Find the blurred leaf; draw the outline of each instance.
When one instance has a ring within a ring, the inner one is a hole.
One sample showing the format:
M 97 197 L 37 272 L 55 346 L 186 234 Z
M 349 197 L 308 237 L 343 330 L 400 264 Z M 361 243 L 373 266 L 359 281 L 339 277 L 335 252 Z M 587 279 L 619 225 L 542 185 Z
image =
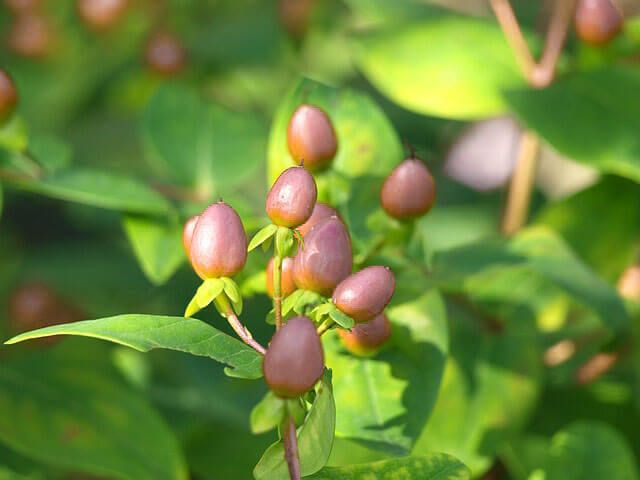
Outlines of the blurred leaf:
M 0 439 L 18 451 L 44 462 L 63 468 L 123 479 L 156 479 L 179 480 L 188 478 L 186 467 L 177 443 L 172 433 L 159 416 L 143 398 L 115 382 L 102 372 L 96 372 L 94 366 L 65 360 L 59 355 L 55 361 L 48 361 L 44 355 L 26 357 L 18 362 L 4 362 L 0 372 Z
M 13 152 L 21 152 L 25 150 L 28 144 L 27 127 L 25 122 L 19 115 L 13 115 L 11 119 L 6 123 L 0 126 L 0 147 Z
M 94 320 L 90 320 L 48 327 L 21 334 L 4 343 L 13 344 L 27 340 L 58 335 L 75 335 L 102 339 L 126 346 L 144 352 L 159 348 L 181 351 L 194 355 L 205 356 L 227 365 L 225 372 L 234 377 L 254 379 L 262 376 L 261 368 L 262 357 L 249 347 L 200 320 L 175 317 L 135 314 L 130 314 Z
M 229 189 L 253 174 L 262 162 L 266 134 L 266 130 L 259 118 L 254 114 L 230 112 L 215 104 L 207 102 L 194 91 L 184 87 L 173 85 L 160 88 L 150 102 L 145 112 L 142 126 L 145 143 L 152 158 L 158 162 L 163 169 L 179 182 L 190 185 L 205 191 L 213 189 Z
M 634 68 L 611 66 L 606 69 L 576 73 L 560 79 L 546 89 L 512 91 L 506 97 L 509 104 L 528 127 L 535 131 L 559 152 L 568 157 L 606 172 L 616 173 L 640 183 L 640 139 L 637 134 L 640 115 L 640 99 L 627 93 L 640 89 L 640 71 Z
M 35 135 L 30 140 L 29 147 L 29 151 L 41 166 L 42 165 L 47 172 L 54 172 L 66 167 L 71 163 L 72 153 L 71 147 L 66 143 L 57 137 L 50 135 Z
M 128 216 L 123 219 L 124 229 L 135 254 L 142 269 L 149 280 L 156 285 L 163 285 L 184 262 L 185 258 L 182 242 L 182 226 L 178 224 L 168 224 L 164 221 L 158 220 L 153 218 L 136 216 Z
M 335 406 L 331 383 L 330 374 L 326 372 L 318 388 L 314 402 L 303 424 L 298 430 L 298 446 L 302 477 L 315 473 L 327 463 L 333 445 L 335 425 Z M 285 460 L 283 442 L 279 440 L 268 448 L 256 466 L 253 473 L 256 480 L 289 480 L 288 468 Z
M 617 431 L 606 424 L 596 422 L 582 421 L 574 423 L 554 435 L 549 448 L 547 459 L 537 472 L 541 473 L 546 480 L 607 480 L 615 478 L 617 480 L 636 480 L 640 477 L 633 454 L 625 440 Z
M 471 477 L 469 469 L 461 462 L 450 455 L 442 454 L 431 454 L 427 456 L 412 456 L 342 467 L 326 467 L 316 474 L 308 478 L 312 480 L 362 480 L 369 478 L 379 480 L 409 480 L 413 479 L 428 480 L 469 480 Z
M 134 213 L 158 215 L 165 214 L 172 208 L 169 202 L 163 197 L 145 185 L 129 177 L 96 170 L 84 169 L 70 169 L 61 171 L 37 181 L 29 181 L 23 180 L 14 182 L 19 188 L 54 198 L 112 210 L 124 211 Z
M 267 432 L 278 427 L 281 423 L 285 414 L 285 401 L 276 396 L 273 392 L 269 391 L 257 405 L 252 409 L 250 417 L 250 424 L 252 433 L 257 434 Z
M 437 291 L 433 290 L 412 302 L 392 307 L 386 312 L 392 324 L 393 334 L 390 346 L 372 358 L 357 357 L 345 351 L 335 336 L 330 336 L 325 342 L 326 363 L 334 370 L 334 387 L 337 409 L 336 436 L 362 441 L 373 447 L 394 452 L 408 452 L 428 419 L 437 396 L 448 349 L 448 333 L 445 309 L 441 298 Z
M 283 100 L 274 117 L 269 138 L 268 157 L 269 184 L 273 183 L 281 172 L 294 164 L 287 145 L 287 129 L 291 117 L 299 105 L 306 103 L 320 107 L 329 115 L 336 131 L 338 142 L 338 150 L 332 164 L 332 169 L 348 177 L 355 177 L 363 175 L 385 175 L 402 159 L 403 153 L 398 136 L 384 113 L 367 95 L 351 90 L 339 90 L 303 77 Z
M 356 40 L 358 62 L 368 79 L 386 95 L 403 107 L 420 113 L 448 118 L 464 119 L 481 118 L 502 113 L 506 108 L 501 91 L 525 84 L 514 56 L 497 24 L 479 18 L 456 16 L 448 14 L 436 14 L 429 19 L 416 22 L 395 24 L 375 32 L 363 34 Z

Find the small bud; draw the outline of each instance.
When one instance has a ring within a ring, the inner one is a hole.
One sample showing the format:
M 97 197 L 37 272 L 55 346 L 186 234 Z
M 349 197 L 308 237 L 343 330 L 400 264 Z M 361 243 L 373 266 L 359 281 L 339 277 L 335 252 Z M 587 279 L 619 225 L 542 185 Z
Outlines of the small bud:
M 324 356 L 321 342 L 313 323 L 308 317 L 300 316 L 292 318 L 274 334 L 263 361 L 263 371 L 265 380 L 270 389 L 277 395 L 284 398 L 295 398 L 300 396 L 311 389 L 322 376 L 324 369 Z
M 146 45 L 144 57 L 146 63 L 152 71 L 164 76 L 169 76 L 174 75 L 182 71 L 186 64 L 187 56 L 186 52 L 182 43 L 178 38 L 168 33 L 161 32 L 155 34 L 149 38 Z
M 25 57 L 34 58 L 41 58 L 47 56 L 52 49 L 53 43 L 53 34 L 50 26 L 46 18 L 39 14 L 31 12 L 18 15 L 15 18 L 8 35 L 8 43 L 10 48 L 17 54 Z
M 308 220 L 312 213 L 317 199 L 317 187 L 313 177 L 304 167 L 291 167 L 281 173 L 272 186 L 267 196 L 266 205 L 266 212 L 274 224 L 290 228 L 296 227 Z
M 247 238 L 240 218 L 233 208 L 223 202 L 219 202 L 210 206 L 200 215 L 193 232 L 190 249 L 190 257 L 192 265 L 197 274 L 203 279 L 225 277 L 230 277 L 241 271 L 245 264 L 247 256 Z
M 576 31 L 580 39 L 586 43 L 596 46 L 604 45 L 610 41 L 619 33 L 623 26 L 624 20 L 622 14 L 611 0 L 579 0 L 575 14 L 575 25 Z
M 414 158 L 408 158 L 398 165 L 394 169 L 384 181 L 381 191 L 381 203 L 383 208 L 391 217 L 401 220 L 419 217 L 427 213 L 435 203 L 436 195 L 436 187 L 434 179 L 423 162 Z
M 76 10 L 78 15 L 87 26 L 95 30 L 106 30 L 116 25 L 129 5 L 127 0 L 76 0 Z
M 383 313 L 378 315 L 368 322 L 355 325 L 351 331 L 340 329 L 339 334 L 343 343 L 348 350 L 357 355 L 367 356 L 375 354 L 384 343 L 388 340 L 391 335 L 391 325 L 386 315 Z
M 380 266 L 371 266 L 349 276 L 336 287 L 332 299 L 337 308 L 347 315 L 351 317 L 358 323 L 367 322 L 381 313 L 391 300 L 395 289 L 395 277 L 389 268 Z
M 12 79 L 6 71 L 0 69 L 0 124 L 7 120 L 14 112 L 18 101 L 18 92 Z
M 289 257 L 285 257 L 282 262 L 281 285 L 281 293 L 282 297 L 286 297 L 295 291 L 297 287 L 294 280 L 293 269 L 294 259 Z M 272 257 L 267 265 L 266 274 L 266 284 L 267 292 L 270 297 L 274 296 L 273 282 L 274 260 Z
M 640 302 L 640 265 L 633 265 L 625 270 L 618 281 L 617 288 L 620 295 L 624 298 Z
M 330 295 L 336 286 L 351 273 L 353 263 L 352 256 L 351 242 L 345 226 L 337 217 L 331 217 L 313 227 L 305 239 L 303 247 L 298 252 L 294 260 L 294 275 L 295 281 L 299 288 L 313 291 L 325 295 Z
M 190 257 L 190 248 L 193 236 L 193 233 L 198 220 L 200 217 L 196 215 L 188 219 L 184 226 L 183 231 L 182 242 L 183 240 L 183 246 L 187 257 Z
M 327 204 L 318 202 L 315 205 L 312 213 L 308 220 L 297 228 L 301 235 L 304 237 L 308 234 L 313 227 L 322 221 L 333 216 L 339 216 L 337 211 L 333 208 Z
M 335 132 L 330 119 L 324 111 L 315 106 L 304 104 L 295 111 L 288 125 L 287 139 L 289 151 L 297 165 L 303 162 L 305 167 L 312 171 L 318 171 L 329 165 L 337 152 L 337 141 Z

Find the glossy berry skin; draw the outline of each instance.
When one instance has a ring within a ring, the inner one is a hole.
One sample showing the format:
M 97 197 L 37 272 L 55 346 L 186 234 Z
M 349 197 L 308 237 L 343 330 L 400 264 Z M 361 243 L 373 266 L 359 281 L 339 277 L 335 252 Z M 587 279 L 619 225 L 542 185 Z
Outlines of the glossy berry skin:
M 105 30 L 110 28 L 117 24 L 128 6 L 128 0 L 76 0 L 76 10 L 78 15 L 87 26 L 95 30 Z
M 276 180 L 268 193 L 266 201 L 266 211 L 269 217 L 275 225 L 291 228 L 295 228 L 307 221 L 313 212 L 317 197 L 317 187 L 313 177 L 304 167 L 291 167 L 282 172 Z
M 198 220 L 201 217 L 197 216 L 193 216 L 188 219 L 184 226 L 183 231 L 182 242 L 183 240 L 183 246 L 187 257 L 190 257 L 191 243 L 193 237 L 193 233 Z
M 336 217 L 330 217 L 313 227 L 304 240 L 304 245 L 299 250 L 294 259 L 294 279 L 299 288 L 316 292 L 322 295 L 330 295 L 336 286 L 351 273 L 353 263 L 351 243 L 348 232 L 341 220 Z
M 240 218 L 233 208 L 223 202 L 218 202 L 208 207 L 200 216 L 194 229 L 190 247 L 190 260 L 195 271 L 202 279 L 225 277 L 230 277 L 240 272 L 246 263 L 247 253 L 247 238 Z
M 391 325 L 386 315 L 381 313 L 368 322 L 355 325 L 351 331 L 340 329 L 339 334 L 343 344 L 349 351 L 357 355 L 367 356 L 375 354 L 383 344 L 385 344 L 391 335 Z
M 617 288 L 620 295 L 624 298 L 638 302 L 640 302 L 640 265 L 633 265 L 625 270 L 618 281 Z
M 274 335 L 264 357 L 263 370 L 265 380 L 270 389 L 278 396 L 284 398 L 295 398 L 300 396 L 311 389 L 322 376 L 324 369 L 324 355 L 320 338 L 312 321 L 308 317 L 301 316 L 292 318 L 281 328 Z
M 419 217 L 427 213 L 435 203 L 436 195 L 436 186 L 433 177 L 423 162 L 414 158 L 410 158 L 397 165 L 384 181 L 381 191 L 381 205 L 388 215 L 399 220 L 406 220 Z
M 18 101 L 18 92 L 12 79 L 6 71 L 0 69 L 0 124 L 7 120 L 14 112 Z
M 146 63 L 152 71 L 164 76 L 169 76 L 177 74 L 184 69 L 187 59 L 186 51 L 181 41 L 174 36 L 168 33 L 161 32 L 155 34 L 149 38 L 146 45 L 144 57 Z
M 310 232 L 313 227 L 322 221 L 333 216 L 339 217 L 338 213 L 335 209 L 328 205 L 324 203 L 317 202 L 314 207 L 311 215 L 308 220 L 297 228 L 297 229 L 304 238 Z
M 580 39 L 586 43 L 596 46 L 600 46 L 609 42 L 619 33 L 623 26 L 624 20 L 621 13 L 611 0 L 579 0 L 575 14 L 575 25 L 576 31 Z
M 395 289 L 395 277 L 389 268 L 381 266 L 371 266 L 349 276 L 336 287 L 332 299 L 337 308 L 347 315 L 351 317 L 358 323 L 367 322 L 381 313 L 391 300 Z
M 294 113 L 289 122 L 287 134 L 288 149 L 296 164 L 302 164 L 311 171 L 318 171 L 328 166 L 336 154 L 338 145 L 336 135 L 330 119 L 323 110 L 315 106 L 302 104 Z
M 297 289 L 294 279 L 293 271 L 294 259 L 290 257 L 285 257 L 282 262 L 281 285 L 281 293 L 282 297 L 287 297 Z M 268 263 L 266 271 L 266 284 L 267 292 L 270 297 L 274 297 L 273 281 L 274 259 L 272 258 Z
M 51 28 L 46 18 L 36 13 L 30 12 L 16 16 L 14 20 L 8 35 L 8 43 L 10 48 L 17 54 L 25 57 L 34 58 L 41 58 L 47 56 L 52 49 L 53 35 Z

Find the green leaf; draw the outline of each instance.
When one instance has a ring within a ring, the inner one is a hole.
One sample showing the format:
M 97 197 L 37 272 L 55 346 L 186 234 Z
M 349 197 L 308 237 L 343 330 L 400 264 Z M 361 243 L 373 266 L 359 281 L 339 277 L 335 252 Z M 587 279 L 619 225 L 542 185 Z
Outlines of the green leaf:
M 200 308 L 204 308 L 212 302 L 224 291 L 225 285 L 224 280 L 217 278 L 212 279 L 206 279 L 198 289 L 196 293 L 196 300 Z
M 326 467 L 316 474 L 307 478 L 311 480 L 365 480 L 369 479 L 382 480 L 467 480 L 471 478 L 469 469 L 461 462 L 452 456 L 444 454 L 433 454 L 426 456 L 411 456 L 342 467 Z
M 337 324 L 342 327 L 346 329 L 352 329 L 355 323 L 354 319 L 340 311 L 336 306 L 328 312 L 331 319 Z
M 149 280 L 156 285 L 163 285 L 185 261 L 185 255 L 182 243 L 182 226 L 176 223 L 171 224 L 154 218 L 135 216 L 128 216 L 123 219 L 123 225 L 134 252 L 143 271 Z
M 275 224 L 270 224 L 258 231 L 252 238 L 248 246 L 247 250 L 250 252 L 263 243 L 269 239 L 275 234 L 278 228 Z
M 94 320 L 90 320 L 48 327 L 21 334 L 4 343 L 13 344 L 27 340 L 58 335 L 73 335 L 97 338 L 126 346 L 144 352 L 159 348 L 181 351 L 195 355 L 209 357 L 228 366 L 226 371 L 229 375 L 243 378 L 256 379 L 262 376 L 261 368 L 262 358 L 258 353 L 238 340 L 229 336 L 200 320 L 187 318 L 137 314 L 128 314 Z
M 122 479 L 161 480 L 184 480 L 188 478 L 187 469 L 177 441 L 170 429 L 140 394 L 129 390 L 102 371 L 96 372 L 94 365 L 74 362 L 60 355 L 32 355 L 18 361 L 4 362 L 0 374 L 0 440 L 20 453 L 59 468 Z
M 317 394 L 314 402 L 303 424 L 298 430 L 298 446 L 302 477 L 310 475 L 321 469 L 326 463 L 329 457 L 333 443 L 335 426 L 335 406 L 329 372 L 325 374 L 317 389 Z M 285 461 L 283 444 L 281 440 L 268 447 L 253 472 L 256 480 L 289 480 L 287 465 Z
M 332 164 L 332 169 L 348 177 L 357 177 L 365 174 L 382 176 L 387 174 L 391 168 L 402 160 L 403 150 L 397 134 L 381 109 L 367 95 L 351 90 L 339 90 L 303 77 L 283 100 L 277 111 L 271 128 L 268 151 L 268 169 L 269 185 L 271 185 L 282 171 L 295 164 L 287 148 L 287 129 L 291 116 L 300 104 L 308 103 L 321 107 L 330 116 L 337 135 L 339 148 Z
M 282 307 L 282 314 L 287 315 L 301 299 L 305 296 L 306 292 L 305 290 L 298 289 L 293 292 L 283 300 Z
M 167 214 L 171 210 L 171 206 L 166 199 L 145 185 L 129 177 L 96 170 L 84 169 L 69 169 L 61 171 L 37 181 L 15 181 L 16 185 L 22 189 L 59 199 L 107 209 L 135 213 L 157 215 Z
M 542 473 L 545 480 L 607 480 L 615 478 L 617 480 L 636 480 L 640 478 L 633 452 L 622 435 L 610 426 L 606 424 L 592 421 L 582 421 L 573 423 L 553 436 L 546 460 L 541 468 L 535 471 L 534 475 Z
M 238 286 L 233 279 L 226 277 L 222 277 L 221 279 L 224 285 L 224 291 L 227 296 L 230 300 L 233 306 L 234 311 L 237 315 L 241 315 L 243 308 L 243 299 Z
M 637 134 L 640 114 L 640 99 L 627 93 L 640 89 L 640 72 L 634 67 L 608 66 L 603 70 L 579 72 L 560 79 L 546 89 L 513 91 L 506 96 L 508 103 L 528 127 L 535 131 L 560 153 L 579 162 L 585 163 L 602 171 L 614 173 L 640 182 L 640 161 L 638 155 L 640 148 L 640 139 Z
M 0 126 L 0 147 L 13 152 L 21 152 L 27 149 L 28 141 L 28 136 L 26 123 L 21 116 L 13 115 L 11 119 L 6 123 Z
M 294 252 L 293 249 L 295 245 L 294 232 L 289 228 L 280 226 L 277 230 L 275 237 L 275 247 L 277 254 L 279 254 L 281 258 L 289 257 L 293 256 Z
M 257 405 L 252 409 L 250 417 L 250 424 L 252 433 L 257 434 L 267 432 L 279 426 L 284 418 L 285 412 L 285 401 L 276 396 L 273 392 L 269 391 Z
M 46 171 L 50 173 L 60 170 L 69 166 L 72 158 L 72 151 L 70 146 L 59 138 L 51 135 L 37 135 L 30 139 L 29 148 L 29 152 Z
M 448 118 L 464 119 L 481 118 L 498 114 L 507 109 L 502 95 L 503 90 L 524 85 L 524 81 L 512 52 L 497 24 L 479 18 L 458 16 L 447 14 L 435 14 L 431 18 L 410 23 L 394 24 L 374 32 L 365 34 L 357 39 L 357 62 L 367 77 L 379 90 L 401 106 L 420 113 Z
M 389 308 L 387 314 L 392 324 L 393 335 L 388 348 L 371 358 L 357 357 L 344 350 L 336 335 L 329 335 L 325 342 L 326 363 L 334 371 L 334 391 L 337 409 L 336 436 L 364 441 L 374 447 L 396 453 L 409 451 L 428 418 L 436 399 L 448 349 L 448 333 L 445 308 L 438 291 L 433 290 L 414 301 Z

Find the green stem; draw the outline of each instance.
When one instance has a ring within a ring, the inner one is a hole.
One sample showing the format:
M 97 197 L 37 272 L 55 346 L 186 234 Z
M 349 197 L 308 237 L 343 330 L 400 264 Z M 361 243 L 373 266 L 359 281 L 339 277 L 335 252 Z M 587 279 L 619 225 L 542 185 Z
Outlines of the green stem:
M 273 303 L 274 305 L 276 329 L 281 328 L 283 322 L 282 319 L 282 287 L 281 283 L 282 271 L 282 257 L 277 248 L 274 259 L 273 281 L 274 291 Z
M 224 293 L 215 298 L 215 302 L 220 311 L 224 312 L 227 320 L 229 324 L 244 343 L 250 346 L 263 355 L 265 354 L 266 350 L 261 344 L 254 339 L 251 333 L 240 321 L 233 310 L 229 301 Z
M 335 322 L 330 318 L 325 319 L 322 324 L 318 327 L 317 332 L 319 336 L 321 336 L 326 332 L 333 326 Z

